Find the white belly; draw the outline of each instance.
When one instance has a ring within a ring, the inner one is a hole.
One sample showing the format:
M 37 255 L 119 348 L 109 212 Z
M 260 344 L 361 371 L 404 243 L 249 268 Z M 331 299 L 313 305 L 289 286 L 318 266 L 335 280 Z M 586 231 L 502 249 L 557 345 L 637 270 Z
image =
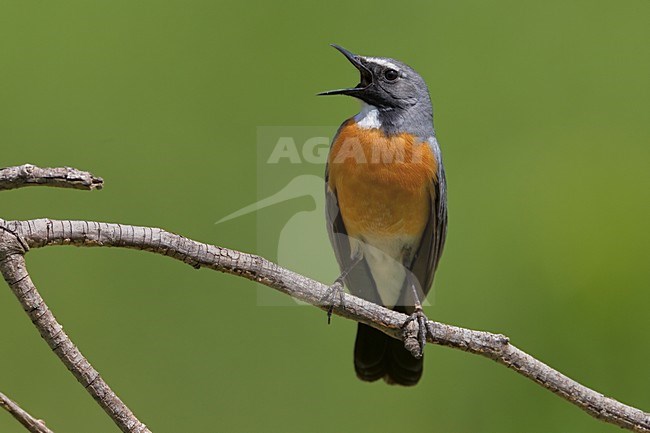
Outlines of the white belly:
M 419 239 L 413 236 L 402 235 L 391 238 L 378 238 L 366 237 L 366 243 L 354 238 L 350 238 L 353 256 L 357 250 L 363 255 L 369 267 L 383 305 L 390 308 L 396 306 L 402 291 L 408 270 L 404 267 L 403 263 L 410 263 L 414 253 L 411 249 L 409 256 L 405 257 L 404 245 L 419 245 Z

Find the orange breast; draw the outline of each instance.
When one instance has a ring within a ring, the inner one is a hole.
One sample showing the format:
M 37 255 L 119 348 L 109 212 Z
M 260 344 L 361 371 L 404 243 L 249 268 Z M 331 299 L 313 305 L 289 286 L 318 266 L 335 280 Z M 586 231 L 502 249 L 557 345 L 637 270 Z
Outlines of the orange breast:
M 437 171 L 437 162 L 429 144 L 418 140 L 409 134 L 404 134 L 388 137 L 378 129 L 363 129 L 358 127 L 353 120 L 349 120 L 341 129 L 337 138 L 333 144 L 328 158 L 329 168 L 329 188 L 336 193 L 343 219 L 348 235 L 355 237 L 367 235 L 378 236 L 404 235 L 413 236 L 420 236 L 429 217 L 430 203 L 430 188 Z

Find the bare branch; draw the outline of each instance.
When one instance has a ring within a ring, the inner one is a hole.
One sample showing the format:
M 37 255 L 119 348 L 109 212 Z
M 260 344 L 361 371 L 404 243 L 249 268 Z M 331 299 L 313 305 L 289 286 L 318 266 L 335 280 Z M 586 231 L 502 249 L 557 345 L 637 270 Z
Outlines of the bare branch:
M 0 225 L 18 234 L 29 248 L 37 248 L 51 245 L 102 246 L 122 247 L 148 251 L 174 258 L 197 268 L 202 267 L 240 276 L 278 290 L 295 298 L 327 310 L 321 302 L 327 292 L 328 286 L 283 268 L 261 257 L 199 242 L 156 228 L 82 221 L 61 221 L 40 219 L 38 220 L 5 222 L 0 219 Z M 429 342 L 462 350 L 489 358 L 512 369 L 548 389 L 597 418 L 630 430 L 641 432 L 650 432 L 650 414 L 607 397 L 578 383 L 510 344 L 508 338 L 502 335 L 467 329 L 432 321 L 427 323 L 430 333 Z M 342 305 L 335 306 L 334 314 L 370 325 L 395 338 L 413 338 L 412 329 L 403 330 L 407 316 L 347 294 Z M 18 262 L 23 267 L 21 273 L 8 275 L 14 291 L 24 305 L 36 308 L 46 308 L 40 298 L 36 305 L 30 300 L 34 295 L 35 291 L 24 269 L 24 263 Z M 21 281 L 29 281 L 28 292 L 15 288 L 21 285 Z M 37 313 L 36 326 L 42 322 Z
M 94 176 L 90 173 L 67 167 L 59 168 L 40 168 L 30 164 L 19 166 L 0 169 L 0 190 L 14 189 L 34 185 L 41 185 L 64 188 L 70 188 L 86 190 L 101 189 L 103 186 L 103 179 L 99 177 Z
M 0 406 L 6 410 L 31 433 L 53 433 L 45 424 L 42 420 L 37 420 L 24 410 L 16 403 L 0 392 Z
M 111 389 L 73 343 L 56 319 L 34 285 L 27 271 L 23 254 L 28 251 L 28 245 L 22 240 L 20 235 L 5 226 L 0 222 L 0 272 L 40 333 L 53 351 L 123 432 L 134 433 L 150 433 L 149 429 L 143 424 L 136 417 Z

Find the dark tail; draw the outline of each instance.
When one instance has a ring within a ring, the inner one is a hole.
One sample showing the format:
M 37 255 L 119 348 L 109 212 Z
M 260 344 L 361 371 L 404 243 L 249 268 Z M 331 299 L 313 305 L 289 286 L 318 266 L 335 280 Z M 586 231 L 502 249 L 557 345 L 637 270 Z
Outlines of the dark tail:
M 422 375 L 423 369 L 423 359 L 416 359 L 404 347 L 401 341 L 392 338 L 378 330 L 366 325 L 359 323 L 356 337 L 354 353 L 354 364 L 356 373 L 359 379 L 366 381 L 375 381 L 382 378 L 388 383 L 406 386 L 412 386 L 418 383 Z

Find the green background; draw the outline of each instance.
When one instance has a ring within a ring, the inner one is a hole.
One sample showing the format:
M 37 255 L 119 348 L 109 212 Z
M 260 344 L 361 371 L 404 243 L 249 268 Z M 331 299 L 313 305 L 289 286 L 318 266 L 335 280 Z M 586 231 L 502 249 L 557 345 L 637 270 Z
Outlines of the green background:
M 158 226 L 202 241 L 257 252 L 256 219 L 294 213 L 310 204 L 299 199 L 216 226 L 215 220 L 256 200 L 256 137 L 258 126 L 335 126 L 359 108 L 350 98 L 315 98 L 315 92 L 357 83 L 357 74 L 328 44 L 334 42 L 363 54 L 394 57 L 411 64 L 429 83 L 448 175 L 450 216 L 449 236 L 437 279 L 435 302 L 426 311 L 431 318 L 461 326 L 506 333 L 516 345 L 589 387 L 649 411 L 650 187 L 650 2 L 644 0 L 360 2 L 64 1 L 1 0 L 0 7 L 0 167 L 26 163 L 83 168 L 107 179 L 101 192 L 29 188 L 1 193 L 0 216 L 5 219 L 53 218 L 84 219 Z M 549 392 L 492 361 L 446 348 L 428 346 L 424 380 L 411 390 L 357 381 L 350 360 L 356 324 L 338 318 L 328 327 L 323 312 L 311 307 L 259 307 L 256 284 L 143 252 L 114 249 L 53 247 L 28 253 L 31 276 L 68 333 L 113 388 L 154 432 L 369 432 L 407 430 L 446 432 L 614 432 L 618 429 L 595 420 Z M 17 400 L 57 432 L 116 432 L 116 428 L 42 341 L 6 286 L 0 293 L 0 390 Z M 338 272 L 329 246 L 319 232 L 314 248 L 322 268 L 297 270 L 334 279 Z M 0 413 L 0 432 L 23 432 L 7 413 Z

